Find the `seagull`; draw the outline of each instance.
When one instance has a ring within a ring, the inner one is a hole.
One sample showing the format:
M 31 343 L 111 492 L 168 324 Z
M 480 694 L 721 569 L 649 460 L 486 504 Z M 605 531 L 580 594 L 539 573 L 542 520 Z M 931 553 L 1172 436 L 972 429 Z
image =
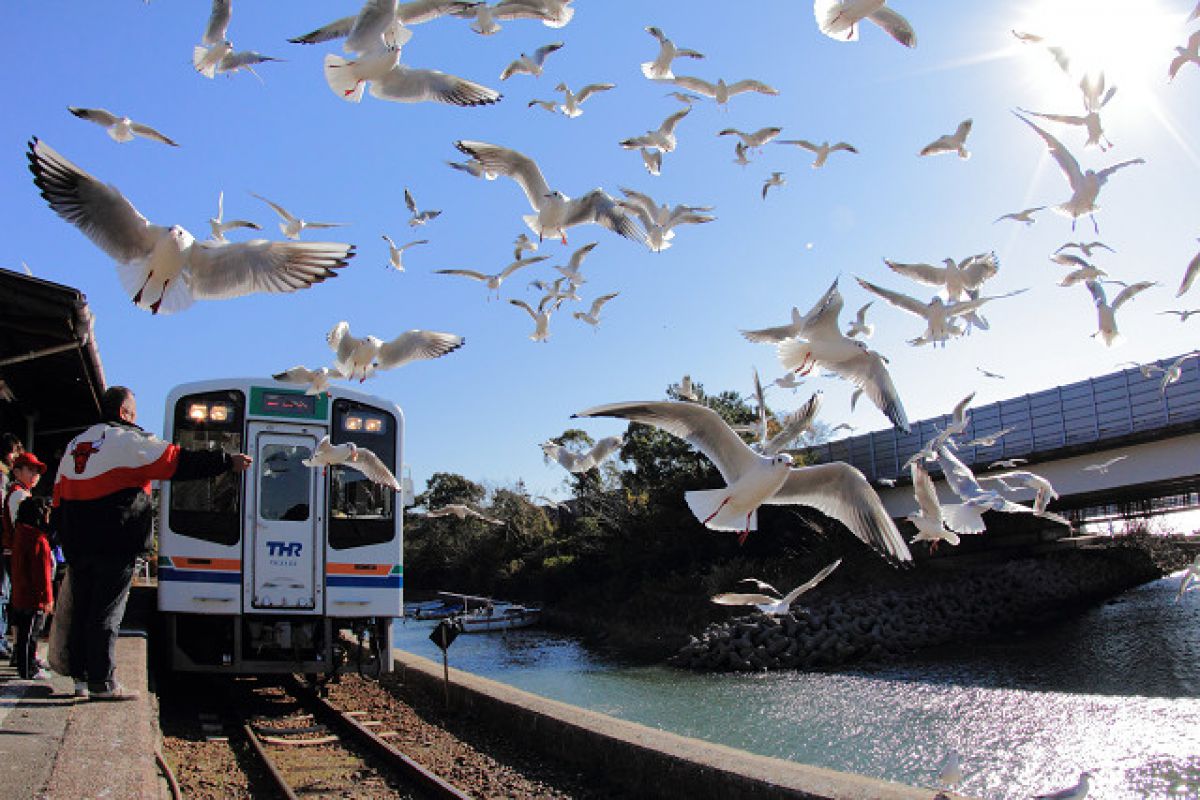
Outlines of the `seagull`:
M 415 227 L 426 224 L 429 221 L 439 216 L 442 212 L 439 210 L 430 210 L 420 211 L 409 189 L 405 187 L 404 192 L 405 204 L 411 215 L 409 222 L 410 227 Z
M 1034 796 L 1034 800 L 1083 800 L 1087 796 L 1090 785 L 1090 781 L 1093 777 L 1092 773 L 1085 771 L 1080 774 L 1078 782 L 1073 786 L 1068 788 Z
M 388 243 L 389 251 L 389 266 L 399 272 L 404 272 L 404 267 L 402 261 L 402 255 L 404 251 L 413 246 L 425 244 L 429 244 L 428 240 L 415 240 L 401 246 L 397 246 L 393 240 L 387 235 L 382 235 L 382 239 Z
M 808 325 L 821 319 L 822 312 L 835 303 L 838 307 L 833 312 L 835 317 L 839 314 L 843 303 L 838 287 L 838 280 L 835 280 L 807 313 L 802 315 L 797 307 L 793 306 L 791 312 L 792 318 L 789 324 L 760 329 L 740 331 L 747 340 L 756 343 L 777 344 L 791 338 L 804 336 Z
M 671 40 L 667 38 L 659 28 L 650 26 L 645 28 L 646 32 L 655 37 L 660 42 L 660 48 L 655 60 L 641 63 L 641 71 L 646 78 L 653 80 L 669 80 L 675 77 L 671 67 L 673 60 L 682 57 L 697 59 L 704 59 L 704 55 L 694 50 L 677 48 Z
M 760 81 L 752 79 L 742 79 L 729 84 L 722 78 L 714 84 L 699 78 L 690 76 L 678 76 L 673 79 L 673 83 L 698 94 L 715 100 L 717 104 L 723 106 L 727 104 L 732 97 L 748 92 L 755 92 L 768 95 L 779 95 L 778 90 Z
M 500 80 L 506 80 L 516 74 L 528 74 L 539 78 L 543 71 L 543 66 L 548 55 L 564 47 L 564 42 L 559 41 L 537 48 L 531 56 L 521 53 L 519 58 L 510 63 L 500 74 Z
M 926 156 L 944 153 L 956 152 L 961 159 L 967 159 L 971 156 L 965 146 L 965 142 L 971 130 L 973 123 L 973 119 L 967 119 L 959 124 L 955 133 L 941 136 L 920 150 L 918 156 Z
M 1195 588 L 1192 584 L 1200 582 L 1200 554 L 1197 554 L 1193 562 L 1186 569 L 1181 577 L 1180 585 L 1173 602 L 1178 603 L 1186 592 Z
M 916 45 L 915 32 L 906 19 L 887 6 L 886 0 L 814 0 L 814 13 L 819 29 L 828 37 L 841 41 L 857 41 L 859 23 L 865 19 L 877 25 L 900 44 L 910 48 Z
M 494 104 L 503 97 L 498 91 L 472 81 L 436 70 L 409 67 L 399 62 L 399 47 L 391 46 L 376 50 L 358 59 L 350 59 L 331 53 L 324 57 L 324 74 L 328 85 L 335 95 L 349 102 L 360 103 L 367 84 L 371 95 L 382 100 L 409 103 L 429 101 L 459 106 L 476 106 Z
M 965 443 L 963 447 L 993 447 L 1002 437 L 1015 430 L 1015 427 L 1006 427 L 987 435 L 979 436 Z
M 580 116 L 583 112 L 581 104 L 595 94 L 615 88 L 615 84 L 609 83 L 595 83 L 585 85 L 577 94 L 572 91 L 565 82 L 561 82 L 555 87 L 555 91 L 563 92 L 564 99 L 559 108 L 566 116 L 573 118 Z
M 305 395 L 317 395 L 328 391 L 330 379 L 346 378 L 341 372 L 334 368 L 322 367 L 312 371 L 302 365 L 297 365 L 283 372 L 273 374 L 272 379 L 286 383 L 308 385 Z
M 620 145 L 626 149 L 650 149 L 665 153 L 674 151 L 677 142 L 675 133 L 675 129 L 679 122 L 690 113 L 691 107 L 685 107 L 667 117 L 657 129 L 649 131 L 641 136 L 631 137 L 621 141 Z
M 831 153 L 841 151 L 857 154 L 859 151 L 853 146 L 845 141 L 832 144 L 826 141 L 818 145 L 810 141 L 802 139 L 795 140 L 778 140 L 776 144 L 785 145 L 793 145 L 807 150 L 817 155 L 811 166 L 815 169 L 822 167 Z
M 735 144 L 735 156 L 734 163 L 744 167 L 750 163 L 750 159 L 747 156 L 748 148 L 740 141 Z
M 1055 160 L 1066 177 L 1072 190 L 1072 195 L 1068 200 L 1057 206 L 1056 210 L 1072 218 L 1072 231 L 1079 217 L 1086 214 L 1091 218 L 1094 228 L 1098 234 L 1098 227 L 1093 214 L 1099 207 L 1096 202 L 1099 192 L 1112 174 L 1126 166 L 1145 163 L 1144 159 L 1140 158 L 1124 161 L 1106 168 L 1098 172 L 1092 170 L 1082 171 L 1073 155 L 1053 136 L 1026 118 L 1016 114 L 1016 116 L 1032 128 L 1048 146 L 1051 155 Z
M 1000 468 L 1007 469 L 1013 469 L 1028 462 L 1026 459 L 1016 458 L 1011 458 L 1009 459 L 1004 459 L 993 462 L 987 466 L 988 470 Z
M 459 171 L 464 172 L 476 178 L 484 178 L 490 181 L 496 179 L 497 174 L 486 170 L 482 164 L 476 159 L 469 159 L 468 161 L 462 162 L 445 161 L 447 165 Z
M 706 406 L 693 403 L 666 401 L 608 403 L 579 412 L 572 417 L 615 417 L 652 425 L 688 442 L 712 461 L 727 484 L 724 488 L 686 492 L 685 499 L 696 518 L 711 529 L 741 531 L 740 542 L 757 527 L 757 508 L 763 504 L 797 504 L 811 506 L 842 523 L 856 536 L 889 559 L 902 562 L 911 561 L 911 554 L 878 496 L 860 471 L 842 462 L 793 468 L 793 459 L 785 453 L 769 455 L 754 453 L 716 412 Z
M 69 106 L 68 110 L 77 117 L 97 124 L 105 128 L 108 134 L 114 141 L 121 142 L 133 141 L 135 135 L 154 140 L 175 147 L 179 146 L 176 142 L 153 128 L 143 124 L 135 122 L 126 116 L 118 116 L 104 109 L 94 109 Z
M 1005 220 L 1011 220 L 1023 223 L 1027 225 L 1032 225 L 1035 221 L 1032 215 L 1037 212 L 1043 210 L 1046 206 L 1036 206 L 1016 212 L 1005 214 L 997 218 L 994 222 L 995 223 Z
M 1022 488 L 1031 490 L 1035 492 L 1033 508 L 1036 515 L 1045 512 L 1048 503 L 1059 496 L 1049 481 L 1043 477 L 1032 472 L 1016 470 L 993 475 L 983 476 L 980 480 L 994 480 L 998 482 L 1007 490 L 1011 491 Z
M 963 779 L 960 754 L 955 750 L 951 749 L 946 754 L 938 768 L 937 782 L 943 789 L 950 789 L 960 784 Z
M 520 258 L 510 263 L 497 274 L 486 274 L 475 270 L 465 269 L 448 269 L 434 270 L 434 274 L 455 275 L 469 278 L 486 283 L 490 298 L 491 292 L 496 292 L 498 297 L 500 287 L 504 280 L 520 268 L 547 260 L 550 256 L 542 255 L 529 258 Z
M 619 292 L 615 292 L 598 296 L 592 303 L 588 312 L 574 312 L 572 317 L 581 320 L 594 327 L 598 326 L 600 321 L 599 317 L 601 310 L 606 303 L 618 296 Z
M 565 266 L 560 265 L 553 267 L 562 275 L 573 284 L 577 286 L 587 282 L 580 271 L 583 262 L 586 257 L 598 244 L 598 242 L 592 242 L 577 249 L 572 254 Z
M 193 67 L 202 76 L 210 79 L 214 78 L 220 64 L 222 64 L 225 58 L 233 54 L 233 47 L 231 42 L 225 40 L 209 46 L 200 45 L 193 47 Z
M 548 112 L 555 114 L 559 113 L 557 101 L 543 100 L 535 98 L 530 100 L 527 104 L 527 108 L 531 108 L 535 106 L 539 107 Z
M 554 295 L 546 295 L 540 301 L 536 311 L 522 300 L 510 298 L 509 302 L 513 305 L 524 309 L 535 322 L 535 332 L 528 337 L 534 342 L 546 342 L 549 338 L 549 322 L 551 313 L 553 309 L 548 307 Z
M 794 372 L 788 372 L 783 376 L 772 381 L 772 385 L 782 388 L 794 390 L 804 383 L 804 380 L 799 378 Z
M 1084 281 L 1097 281 L 1101 278 L 1106 277 L 1108 273 L 1079 257 L 1072 254 L 1059 253 L 1050 257 L 1051 261 L 1073 269 L 1057 284 L 1062 287 L 1068 287 Z
M 257 292 L 294 292 L 334 276 L 354 256 L 354 246 L 340 243 L 298 243 L 257 240 L 241 243 L 197 242 L 191 233 L 179 225 L 164 227 L 149 222 L 113 185 L 104 183 L 85 172 L 36 137 L 30 141 L 27 156 L 35 184 L 54 212 L 75 226 L 117 262 L 118 276 L 135 304 L 154 313 L 170 313 L 184 309 L 196 299 L 227 299 Z
M 316 229 L 326 229 L 345 226 L 345 223 L 318 222 L 308 221 L 297 217 L 281 206 L 256 193 L 251 192 L 251 196 L 262 201 L 271 207 L 279 216 L 282 220 L 279 224 L 280 230 L 287 239 L 298 240 L 302 231 L 309 228 Z
M 1188 291 L 1191 287 L 1200 273 L 1200 251 L 1196 256 L 1191 260 L 1186 268 L 1178 291 L 1175 297 L 1180 297 Z
M 617 202 L 621 207 L 633 213 L 641 223 L 646 233 L 648 248 L 655 252 L 660 252 L 670 247 L 675 234 L 673 228 L 682 224 L 701 224 L 713 221 L 717 217 L 704 213 L 711 210 L 711 206 L 691 206 L 678 204 L 673 207 L 658 203 L 647 194 L 626 188 L 621 186 L 621 191 L 628 198 Z
M 979 484 L 973 472 L 956 457 L 943 445 L 937 449 L 936 459 L 939 463 L 948 486 L 964 503 L 957 522 L 982 532 L 984 528 L 981 516 L 983 512 L 990 510 L 1006 513 L 1027 513 L 1070 527 L 1070 522 L 1066 518 L 1048 511 L 1038 511 L 1033 508 L 1012 502 L 996 491 L 983 489 Z
M 319 442 L 311 457 L 301 462 L 307 467 L 325 467 L 333 465 L 345 466 L 359 471 L 374 483 L 384 486 L 398 492 L 402 490 L 400 483 L 379 457 L 371 450 L 358 446 L 352 442 L 336 445 L 331 444 L 330 438 L 327 434 Z
M 455 16 L 474 19 L 471 29 L 482 35 L 492 35 L 502 29 L 496 20 L 539 19 L 548 27 L 561 28 L 569 22 L 575 11 L 567 5 L 573 0 L 502 0 L 494 5 L 490 5 L 486 2 L 471 2 L 462 4 L 463 8 L 450 12 Z
M 1128 458 L 1127 454 L 1113 457 L 1102 462 L 1096 463 L 1083 467 L 1083 471 L 1095 472 L 1098 474 L 1107 474 L 1110 468 L 1114 465 Z
M 1200 357 L 1200 351 L 1194 351 L 1177 357 L 1165 370 L 1160 386 L 1160 392 L 1165 393 L 1168 386 L 1179 381 L 1182 377 L 1183 363 L 1192 358 Z
M 1106 346 L 1111 347 L 1121 342 L 1123 338 L 1119 332 L 1115 316 L 1117 310 L 1125 303 L 1141 292 L 1156 285 L 1156 283 L 1147 281 L 1140 282 L 1124 287 L 1110 305 L 1107 300 L 1103 286 L 1098 280 L 1088 280 L 1086 285 L 1091 294 L 1098 313 L 1098 330 L 1091 336 L 1098 337 Z
M 1141 364 L 1131 361 L 1129 362 L 1123 362 L 1116 366 L 1125 366 L 1137 368 L 1144 379 L 1150 379 L 1157 373 L 1164 370 L 1156 364 Z
M 884 263 L 893 271 L 926 285 L 933 286 L 945 291 L 948 300 L 957 301 L 969 290 L 980 289 L 985 282 L 995 276 L 999 269 L 999 261 L 994 253 L 972 255 L 958 262 L 949 258 L 943 259 L 944 267 L 938 267 L 923 263 L 902 263 L 884 259 Z
M 598 441 L 585 453 L 575 453 L 552 441 L 547 442 L 540 445 L 546 457 L 555 461 L 573 474 L 582 474 L 598 466 L 606 459 L 621 448 L 624 442 L 624 436 L 616 435 L 603 438 Z
M 520 260 L 522 257 L 522 253 L 527 251 L 532 252 L 537 251 L 539 244 L 529 238 L 527 234 L 521 233 L 514 241 L 514 260 Z
M 812 578 L 796 587 L 786 595 L 782 595 L 772 586 L 756 579 L 742 579 L 756 582 L 760 588 L 760 593 L 721 593 L 710 597 L 711 602 L 722 605 L 745 606 L 754 606 L 762 613 L 771 616 L 782 616 L 788 613 L 798 598 L 814 588 L 828 577 L 841 563 L 843 559 L 838 559 L 822 569 Z
M 540 240 L 546 235 L 557 235 L 566 244 L 566 229 L 575 225 L 589 223 L 599 224 L 627 238 L 646 244 L 645 234 L 624 214 L 614 199 L 600 189 L 596 189 L 574 200 L 557 191 L 551 190 L 536 163 L 528 157 L 514 150 L 478 141 L 460 140 L 455 143 L 458 149 L 482 163 L 486 171 L 510 177 L 522 188 L 535 214 L 522 216 L 525 222 Z
M 256 51 L 231 51 L 222 56 L 215 67 L 215 73 L 233 73 L 244 69 L 252 74 L 262 83 L 261 77 L 254 71 L 253 66 L 257 64 L 272 62 L 282 62 L 282 59 L 264 55 Z
M 672 91 L 663 96 L 665 96 L 673 98 L 685 105 L 690 106 L 694 103 L 702 99 L 698 96 L 684 92 Z
M 917 512 L 904 517 L 917 528 L 917 533 L 910 542 L 926 541 L 930 543 L 930 553 L 934 552 L 939 542 L 945 541 L 953 547 L 961 543 L 958 534 L 946 527 L 942 507 L 938 499 L 936 490 L 928 472 L 919 460 L 912 460 L 909 465 L 914 491 L 914 496 L 918 505 Z
M 347 52 L 368 52 L 376 48 L 380 42 L 390 39 L 392 43 L 403 45 L 412 34 L 403 26 L 423 23 L 456 12 L 465 12 L 473 3 L 462 0 L 412 0 L 398 3 L 393 0 L 367 0 L 358 14 L 344 17 L 306 34 L 289 39 L 290 43 L 315 44 L 346 37 L 344 48 Z
M 924 319 L 927 327 L 920 339 L 923 343 L 928 342 L 944 344 L 948 339 L 963 334 L 966 330 L 953 319 L 955 317 L 977 309 L 987 302 L 998 297 L 981 297 L 971 300 L 946 303 L 940 296 L 934 296 L 928 303 L 924 303 L 910 296 L 881 287 L 858 277 L 857 282 L 866 290 L 882 298 L 892 305 Z
M 656 176 L 661 174 L 663 154 L 661 150 L 654 150 L 644 147 L 639 149 L 644 165 L 649 174 Z
M 465 504 L 447 504 L 442 506 L 428 510 L 425 516 L 429 518 L 435 518 L 453 516 L 460 520 L 464 520 L 469 517 L 494 525 L 501 525 L 505 524 L 504 520 L 489 516 Z
M 236 228 L 246 228 L 256 230 L 261 230 L 261 226 L 254 222 L 243 220 L 232 220 L 228 222 L 223 222 L 223 191 L 220 191 L 218 201 L 218 212 L 215 218 L 209 218 L 209 222 L 213 241 L 226 243 L 225 232 Z
M 768 192 L 771 187 L 778 186 L 783 186 L 786 182 L 783 172 L 775 171 L 764 181 L 761 194 L 764 201 Z
M 1160 315 L 1177 315 L 1181 323 L 1186 322 L 1191 316 L 1200 315 L 1200 309 L 1192 309 L 1188 310 L 1168 310 L 1159 312 Z
M 212 0 L 210 14 L 201 42 L 205 47 L 219 44 L 226 40 L 228 27 L 230 23 L 232 11 L 231 6 L 231 0 Z
M 1002 380 L 1005 379 L 1005 376 L 985 369 L 977 366 L 976 369 L 979 372 L 985 377 Z
M 1189 62 L 1200 66 L 1200 30 L 1191 34 L 1185 47 L 1176 47 L 1176 56 L 1171 62 L 1168 68 L 1168 74 L 1169 80 L 1174 80 L 1180 69 Z
M 874 325 L 866 322 L 866 312 L 874 301 L 870 301 L 859 308 L 854 321 L 850 325 L 845 334 L 848 337 L 856 337 L 861 335 L 864 338 L 871 338 L 874 331 Z
M 349 379 L 358 378 L 360 383 L 380 370 L 397 368 L 414 361 L 438 358 L 458 349 L 466 342 L 463 337 L 454 334 L 422 330 L 410 330 L 387 342 L 370 335 L 359 338 L 351 336 L 349 322 L 341 321 L 326 335 L 327 342 L 335 354 L 335 368 Z
M 1079 249 L 1087 258 L 1091 258 L 1093 254 L 1093 250 L 1100 249 L 1104 249 L 1110 252 L 1115 252 L 1115 250 L 1106 244 L 1100 241 L 1094 241 L 1090 242 L 1068 242 L 1059 247 L 1055 252 L 1056 255 L 1067 249 Z
M 747 148 L 759 148 L 777 137 L 782 131 L 781 127 L 775 126 L 771 127 L 765 127 L 752 132 L 744 132 L 732 127 L 720 130 L 717 135 L 736 135 Z

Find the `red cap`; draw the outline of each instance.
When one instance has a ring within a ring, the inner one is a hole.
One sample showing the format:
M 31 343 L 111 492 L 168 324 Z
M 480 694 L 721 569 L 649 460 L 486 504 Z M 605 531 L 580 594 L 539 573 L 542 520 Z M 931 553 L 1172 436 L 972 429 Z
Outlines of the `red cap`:
M 35 469 L 39 475 L 46 473 L 47 466 L 34 454 L 30 452 L 23 452 L 15 457 L 12 467 L 14 470 L 18 468 L 25 467 Z

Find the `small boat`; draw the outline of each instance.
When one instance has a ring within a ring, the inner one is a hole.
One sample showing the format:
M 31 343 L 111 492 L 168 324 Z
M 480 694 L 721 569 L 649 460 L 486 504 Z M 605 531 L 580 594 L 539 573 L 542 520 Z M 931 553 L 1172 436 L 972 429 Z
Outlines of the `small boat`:
M 541 609 L 518 604 L 497 601 L 475 610 L 457 616 L 463 633 L 479 633 L 508 630 L 527 627 L 535 623 L 540 617 Z

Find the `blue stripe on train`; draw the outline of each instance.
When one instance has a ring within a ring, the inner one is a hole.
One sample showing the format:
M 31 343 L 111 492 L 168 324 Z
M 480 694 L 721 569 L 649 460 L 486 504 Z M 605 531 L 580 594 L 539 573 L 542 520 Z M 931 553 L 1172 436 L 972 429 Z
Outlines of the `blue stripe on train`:
M 158 578 L 160 582 L 174 581 L 181 582 L 202 582 L 232 584 L 239 584 L 241 580 L 241 572 L 224 572 L 201 570 L 180 570 L 172 568 L 159 567 Z
M 329 575 L 326 582 L 328 587 L 358 587 L 381 588 L 402 588 L 402 576 L 396 573 L 384 576 L 347 576 Z

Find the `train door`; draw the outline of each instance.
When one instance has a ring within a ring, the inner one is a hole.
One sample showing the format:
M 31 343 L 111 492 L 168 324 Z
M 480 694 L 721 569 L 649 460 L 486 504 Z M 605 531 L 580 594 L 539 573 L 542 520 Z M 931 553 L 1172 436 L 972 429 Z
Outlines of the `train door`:
M 251 423 L 248 438 L 254 445 L 254 480 L 248 482 L 246 515 L 244 605 L 247 610 L 321 613 L 323 605 L 324 550 L 322 540 L 325 482 L 319 479 L 320 471 L 301 463 L 311 457 L 322 431 L 313 427 Z

